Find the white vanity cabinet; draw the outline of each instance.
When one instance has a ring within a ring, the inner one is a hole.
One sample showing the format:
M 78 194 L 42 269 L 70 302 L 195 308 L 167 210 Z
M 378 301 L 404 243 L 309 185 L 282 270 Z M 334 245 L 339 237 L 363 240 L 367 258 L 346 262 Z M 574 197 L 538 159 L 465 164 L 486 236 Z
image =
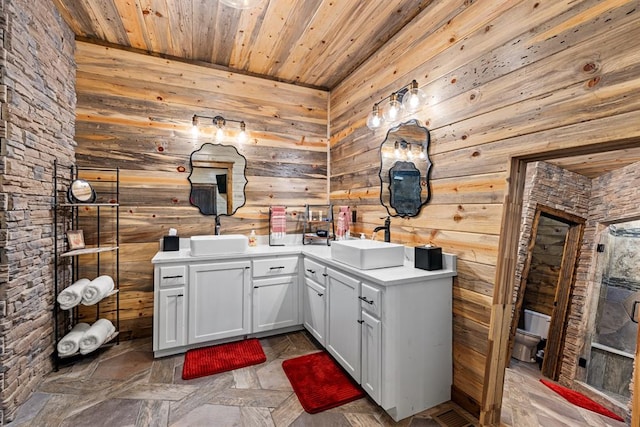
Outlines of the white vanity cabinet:
M 382 326 L 381 315 L 383 290 L 367 283 L 361 283 L 360 308 L 361 318 L 360 322 L 361 326 L 361 386 L 373 399 L 376 403 L 381 404 L 382 359 Z
M 291 257 L 273 257 L 256 259 L 252 260 L 253 266 L 253 333 L 262 332 L 298 325 L 301 323 L 299 316 L 299 294 L 298 290 L 299 256 Z
M 187 270 L 185 265 L 164 265 L 155 267 L 154 284 L 157 297 L 154 306 L 155 315 L 154 320 L 156 333 L 154 333 L 154 349 L 162 350 L 186 345 L 186 309 L 187 287 Z
M 251 327 L 251 278 L 250 273 L 251 265 L 250 261 L 221 261 L 189 264 L 188 344 L 194 344 L 249 334 Z
M 303 325 L 322 346 L 326 346 L 326 279 L 327 275 L 325 266 L 320 264 L 305 257 L 303 260 L 304 276 L 303 297 L 303 312 L 304 314 Z
M 450 400 L 452 377 L 452 277 L 456 275 L 455 256 L 446 254 L 443 258 L 446 268 L 433 272 L 416 269 L 409 265 L 369 270 L 359 270 L 332 259 L 326 249 L 319 246 L 301 249 L 260 247 L 232 256 L 192 257 L 188 248 L 173 252 L 160 252 L 153 258 L 155 299 L 153 349 L 156 357 L 181 353 L 191 348 L 239 339 L 243 336 L 264 336 L 305 328 L 390 416 L 397 421 Z
M 360 305 L 360 281 L 332 268 L 327 268 L 327 320 L 326 349 L 356 381 L 360 382 L 361 350 Z
M 332 264 L 327 264 L 326 349 L 338 362 L 395 421 L 400 420 L 449 400 L 452 381 L 452 278 L 454 271 L 422 278 L 400 279 L 401 270 L 384 269 L 378 276 L 388 278 L 377 283 L 367 277 L 375 277 L 375 272 L 358 272 L 349 268 L 342 269 Z

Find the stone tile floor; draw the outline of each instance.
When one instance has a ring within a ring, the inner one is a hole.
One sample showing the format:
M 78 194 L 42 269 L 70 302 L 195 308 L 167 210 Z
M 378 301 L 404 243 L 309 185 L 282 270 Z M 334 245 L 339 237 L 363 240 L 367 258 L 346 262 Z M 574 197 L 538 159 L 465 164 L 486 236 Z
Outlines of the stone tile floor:
M 184 354 L 154 360 L 149 339 L 129 341 L 99 351 L 48 375 L 39 388 L 18 411 L 10 427 L 35 426 L 39 427 L 70 426 L 78 427 L 171 426 L 307 427 L 365 427 L 374 426 L 439 427 L 447 425 L 437 415 L 452 409 L 469 419 L 456 426 L 475 426 L 479 423 L 453 403 L 448 402 L 397 423 L 367 397 L 315 415 L 304 413 L 281 367 L 282 361 L 318 350 L 317 346 L 304 331 L 260 339 L 267 358 L 265 363 L 212 376 L 186 381 L 181 379 Z M 541 384 L 532 370 L 516 368 L 507 370 L 501 425 L 515 427 L 560 426 L 621 427 L 625 424 L 574 406 Z
M 536 364 L 528 364 L 512 359 L 510 367 L 506 370 L 501 421 L 503 426 L 524 427 L 623 427 L 627 424 L 573 405 L 544 385 L 539 380 L 542 376 Z

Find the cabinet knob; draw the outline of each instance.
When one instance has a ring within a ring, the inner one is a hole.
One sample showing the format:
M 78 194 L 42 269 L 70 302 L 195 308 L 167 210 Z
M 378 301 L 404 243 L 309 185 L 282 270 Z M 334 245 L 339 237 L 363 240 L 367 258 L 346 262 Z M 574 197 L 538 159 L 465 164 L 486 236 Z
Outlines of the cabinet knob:
M 323 296 L 323 293 L 317 293 L 318 296 L 321 297 Z
M 164 276 L 161 278 L 165 279 L 180 278 L 184 277 L 181 275 L 174 275 L 172 276 Z
M 367 303 L 371 305 L 375 302 L 372 300 L 368 300 L 366 297 L 360 296 L 358 298 Z
M 326 277 L 329 275 L 327 273 L 323 273 L 323 276 Z
M 185 295 L 181 294 L 177 294 L 177 297 L 182 297 Z
M 306 269 L 306 271 L 312 274 L 315 274 L 316 273 L 315 270 L 310 269 Z
M 286 268 L 283 266 L 273 266 L 275 267 L 270 267 L 270 270 L 282 269 Z
M 364 320 L 358 320 L 356 321 L 360 324 L 363 324 L 364 322 Z

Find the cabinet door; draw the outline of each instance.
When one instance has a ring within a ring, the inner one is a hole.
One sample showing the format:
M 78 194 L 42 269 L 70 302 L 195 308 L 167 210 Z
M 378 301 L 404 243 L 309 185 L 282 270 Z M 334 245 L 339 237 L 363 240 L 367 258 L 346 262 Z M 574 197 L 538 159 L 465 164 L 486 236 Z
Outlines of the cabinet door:
M 380 404 L 381 400 L 381 390 L 382 366 L 381 362 L 382 350 L 382 326 L 381 321 L 363 310 L 361 314 L 362 318 L 362 332 L 361 385 L 366 392 L 371 396 L 376 403 Z
M 176 288 L 160 289 L 158 295 L 159 299 L 158 312 L 155 314 L 158 316 L 157 349 L 161 350 L 185 345 L 185 330 L 186 324 L 185 313 L 185 287 L 178 287 Z
M 326 314 L 326 291 L 325 287 L 318 284 L 309 278 L 305 278 L 304 301 L 304 327 L 319 341 L 322 346 L 325 346 Z
M 258 332 L 267 331 L 290 326 L 299 325 L 298 294 L 298 283 L 297 276 L 282 276 L 266 279 L 255 279 L 253 283 L 253 332 Z
M 328 268 L 327 287 L 327 309 L 328 327 L 326 340 L 327 344 L 326 348 L 355 380 L 360 382 L 361 345 L 359 316 L 360 318 L 359 281 L 332 269 Z
M 247 334 L 250 332 L 250 299 L 251 295 L 250 280 L 250 261 L 245 261 L 189 265 L 189 344 L 203 342 Z

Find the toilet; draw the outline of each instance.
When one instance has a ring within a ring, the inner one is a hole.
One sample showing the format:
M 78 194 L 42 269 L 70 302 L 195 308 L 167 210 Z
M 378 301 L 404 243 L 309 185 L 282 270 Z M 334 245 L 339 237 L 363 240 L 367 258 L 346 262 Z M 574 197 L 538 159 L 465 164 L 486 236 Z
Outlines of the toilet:
M 517 329 L 512 355 L 515 359 L 526 362 L 536 362 L 536 352 L 538 343 L 543 339 L 547 339 L 551 317 L 545 314 L 526 309 L 524 311 L 524 325 L 525 329 Z

